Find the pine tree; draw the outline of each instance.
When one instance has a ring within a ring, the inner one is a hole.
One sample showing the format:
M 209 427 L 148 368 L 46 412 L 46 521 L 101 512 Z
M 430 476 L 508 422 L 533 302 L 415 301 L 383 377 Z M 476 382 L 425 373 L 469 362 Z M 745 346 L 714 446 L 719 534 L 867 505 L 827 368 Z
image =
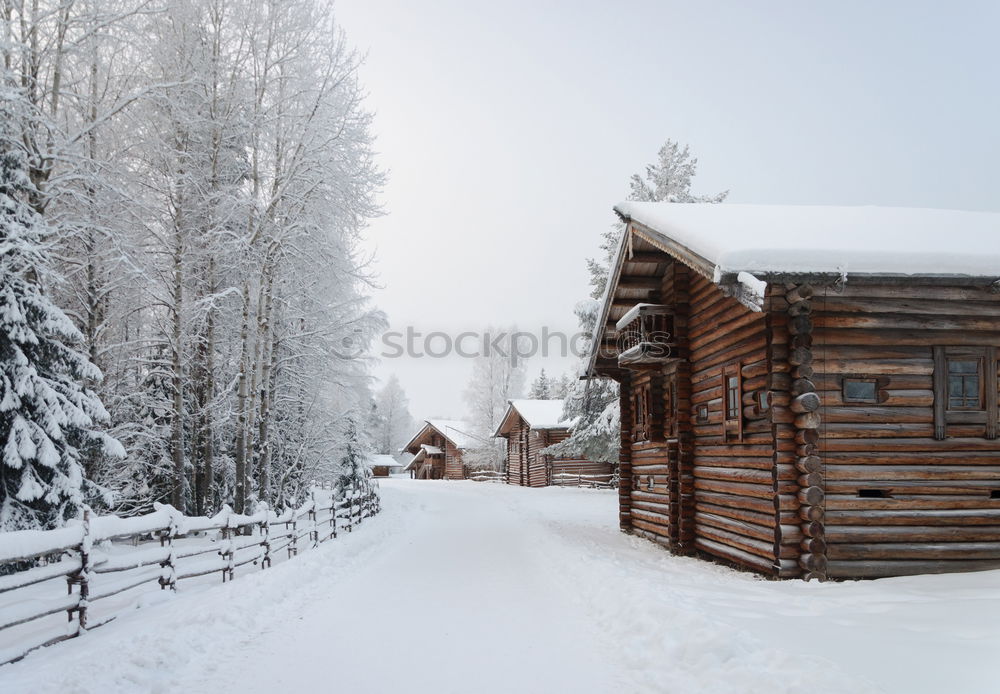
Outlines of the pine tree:
M 553 383 L 547 376 L 544 368 L 542 368 L 538 377 L 533 382 L 530 389 L 529 396 L 532 399 L 549 399 L 553 397 L 552 392 Z
M 363 486 L 372 474 L 368 466 L 369 450 L 367 444 L 358 426 L 356 418 L 352 415 L 348 415 L 344 421 L 344 431 L 342 448 L 338 461 L 336 484 L 339 491 L 343 491 Z
M 553 454 L 568 455 L 580 455 L 596 461 L 617 460 L 620 415 L 617 383 L 604 379 L 593 379 L 572 384 L 564 406 L 564 417 L 575 421 L 571 437 L 547 450 Z M 645 178 L 635 173 L 630 180 L 630 200 L 648 202 L 693 203 L 721 203 L 727 198 L 729 191 L 704 196 L 692 195 L 691 188 L 697 169 L 697 158 L 692 158 L 688 147 L 668 139 L 658 152 L 657 161 L 646 167 Z M 625 227 L 618 222 L 603 233 L 601 245 L 602 258 L 587 260 L 590 275 L 591 301 L 581 303 L 576 309 L 581 328 L 586 334 L 593 335 L 599 328 L 596 323 L 601 300 L 605 294 L 611 263 Z
M 108 415 L 98 397 L 84 384 L 100 381 L 101 373 L 76 348 L 83 337 L 69 319 L 42 291 L 41 279 L 49 261 L 44 220 L 26 203 L 31 189 L 22 157 L 10 148 L 0 144 L 0 390 L 0 430 L 3 434 L 3 450 L 0 465 L 0 530 L 56 527 L 77 514 L 87 491 L 81 459 L 92 449 L 116 456 L 124 454 L 119 443 L 96 430 L 95 425 L 106 420 Z
M 658 152 L 657 161 L 646 166 L 645 180 L 638 174 L 632 174 L 628 200 L 646 202 L 697 203 L 721 203 L 728 197 L 729 191 L 703 196 L 693 195 L 690 190 L 697 171 L 698 160 L 690 155 L 689 147 L 668 139 Z M 610 265 L 624 229 L 623 224 L 617 223 L 602 233 L 601 250 L 601 259 L 587 259 L 588 270 L 590 274 L 591 298 L 601 299 L 605 291 Z

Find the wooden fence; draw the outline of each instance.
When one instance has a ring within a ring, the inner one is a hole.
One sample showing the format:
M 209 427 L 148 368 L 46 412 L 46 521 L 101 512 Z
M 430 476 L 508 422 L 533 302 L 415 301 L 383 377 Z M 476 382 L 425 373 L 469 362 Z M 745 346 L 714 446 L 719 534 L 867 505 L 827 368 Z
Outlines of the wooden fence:
M 473 470 L 466 473 L 466 477 L 473 481 L 481 482 L 506 483 L 506 474 L 502 472 L 494 470 Z
M 598 474 L 558 473 L 551 474 L 551 484 L 557 486 L 566 486 L 590 488 L 600 488 L 605 489 L 617 487 L 617 480 L 615 475 L 609 474 Z
M 7 631 L 65 611 L 70 625 L 37 630 L 12 647 L 0 648 L 0 666 L 20 659 L 35 649 L 75 637 L 115 619 L 115 611 L 92 618 L 95 603 L 145 585 L 176 591 L 180 581 L 218 572 L 223 582 L 233 580 L 235 569 L 252 563 L 266 569 L 284 552 L 288 558 L 338 536 L 338 531 L 349 531 L 381 510 L 377 483 L 371 483 L 340 496 L 313 493 L 303 506 L 277 514 L 261 504 L 253 515 L 237 514 L 227 507 L 213 517 L 186 517 L 169 505 L 157 505 L 153 513 L 131 518 L 97 515 L 86 509 L 81 521 L 56 530 L 0 532 L 0 639 L 12 633 Z M 66 595 L 48 595 L 43 584 L 64 578 Z

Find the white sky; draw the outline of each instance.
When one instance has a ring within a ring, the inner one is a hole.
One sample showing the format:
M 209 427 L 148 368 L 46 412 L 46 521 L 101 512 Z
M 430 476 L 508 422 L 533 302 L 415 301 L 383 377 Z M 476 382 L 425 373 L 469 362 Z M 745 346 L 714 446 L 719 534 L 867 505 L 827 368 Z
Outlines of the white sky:
M 587 294 L 585 258 L 596 253 L 599 233 L 615 220 L 610 207 L 625 196 L 629 174 L 643 170 L 667 137 L 689 144 L 700 161 L 696 192 L 731 189 L 731 202 L 854 205 L 864 204 L 1000 210 L 1000 81 L 999 2 L 760 2 L 622 1 L 336 0 L 337 15 L 351 42 L 369 54 L 361 76 L 370 94 L 382 164 L 391 174 L 383 199 L 387 215 L 373 222 L 369 235 L 383 286 L 374 301 L 389 314 L 393 330 L 460 332 L 516 323 L 522 330 L 576 330 L 572 306 Z M 461 416 L 470 359 L 383 359 L 375 375 L 399 374 L 415 417 Z M 532 360 L 529 377 L 545 364 L 549 373 L 567 370 L 575 360 Z

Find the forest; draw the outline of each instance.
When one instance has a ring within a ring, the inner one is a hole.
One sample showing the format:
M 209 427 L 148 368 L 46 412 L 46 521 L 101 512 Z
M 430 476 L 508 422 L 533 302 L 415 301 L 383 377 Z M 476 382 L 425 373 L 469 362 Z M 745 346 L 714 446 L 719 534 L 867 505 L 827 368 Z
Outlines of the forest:
M 350 47 L 328 4 L 314 0 L 1 0 L 0 198 L 4 206 L 0 237 L 0 311 L 4 396 L 0 408 L 3 431 L 11 431 L 0 464 L 0 530 L 52 527 L 76 515 L 83 504 L 125 516 L 145 512 L 158 500 L 191 514 L 213 513 L 226 503 L 241 513 L 259 499 L 281 508 L 300 502 L 310 481 L 329 467 L 368 410 L 371 396 L 363 351 L 385 320 L 366 298 L 373 279 L 358 240 L 368 221 L 380 213 L 377 196 L 385 175 L 374 162 L 371 118 L 357 74 L 361 56 Z

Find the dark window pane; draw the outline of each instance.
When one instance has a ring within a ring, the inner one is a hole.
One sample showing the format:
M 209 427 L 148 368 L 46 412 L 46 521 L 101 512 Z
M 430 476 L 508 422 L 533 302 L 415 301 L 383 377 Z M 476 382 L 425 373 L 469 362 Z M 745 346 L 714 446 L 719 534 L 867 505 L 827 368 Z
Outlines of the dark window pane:
M 961 376 L 951 376 L 949 379 L 949 395 L 953 398 L 962 396 L 963 392 L 963 381 Z
M 979 392 L 979 382 L 978 377 L 965 377 L 964 381 L 965 387 L 965 396 L 968 398 L 978 398 Z
M 858 402 L 877 402 L 877 390 L 875 381 L 856 379 L 845 379 L 844 384 L 844 396 L 846 400 Z
M 953 374 L 978 374 L 979 362 L 976 360 L 951 360 L 949 363 L 949 372 Z

